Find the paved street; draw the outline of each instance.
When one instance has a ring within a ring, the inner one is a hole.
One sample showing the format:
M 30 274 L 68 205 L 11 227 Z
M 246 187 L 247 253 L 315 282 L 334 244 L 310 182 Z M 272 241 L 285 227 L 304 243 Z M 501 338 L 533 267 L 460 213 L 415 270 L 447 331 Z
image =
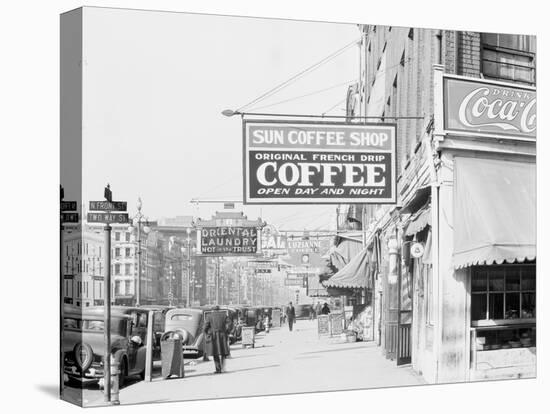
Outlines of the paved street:
M 422 379 L 411 371 L 410 367 L 397 367 L 394 362 L 385 359 L 381 354 L 380 349 L 373 344 L 364 342 L 346 343 L 341 339 L 324 337 L 319 339 L 316 332 L 316 321 L 299 320 L 293 332 L 289 332 L 287 326 L 271 330 L 269 334 L 262 333 L 257 336 L 256 347 L 243 349 L 240 344 L 232 345 L 232 357 L 226 361 L 227 374 L 213 375 L 214 368 L 213 363 L 191 360 L 186 361 L 185 370 L 186 378 L 165 380 L 158 378 L 149 383 L 137 382 L 124 388 L 120 393 L 121 404 L 189 400 L 305 392 L 384 387 L 423 384 Z M 85 397 L 90 405 L 103 405 L 102 394 L 96 390 L 86 390 Z

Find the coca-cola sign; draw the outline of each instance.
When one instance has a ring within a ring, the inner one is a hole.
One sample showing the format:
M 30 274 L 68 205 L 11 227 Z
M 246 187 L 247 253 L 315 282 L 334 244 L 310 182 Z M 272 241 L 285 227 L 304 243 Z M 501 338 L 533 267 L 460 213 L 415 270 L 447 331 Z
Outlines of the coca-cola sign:
M 450 132 L 462 132 L 511 137 L 536 138 L 536 90 L 533 88 L 484 80 L 444 77 L 444 101 L 445 129 Z

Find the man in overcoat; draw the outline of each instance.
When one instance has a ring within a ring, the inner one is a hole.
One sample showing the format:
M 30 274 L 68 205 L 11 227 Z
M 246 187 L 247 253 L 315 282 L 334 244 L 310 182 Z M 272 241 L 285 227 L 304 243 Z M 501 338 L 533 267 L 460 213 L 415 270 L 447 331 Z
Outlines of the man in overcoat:
M 296 317 L 295 313 L 295 309 L 291 301 L 289 304 L 289 305 L 286 310 L 286 314 L 289 328 L 289 332 L 293 330 L 293 325 L 295 321 Z
M 220 311 L 219 306 L 215 306 L 211 312 L 207 314 L 204 327 L 204 331 L 206 339 L 206 348 L 207 354 L 213 357 L 215 365 L 215 373 L 220 373 L 224 370 L 225 362 L 225 358 L 230 355 L 230 349 L 228 341 L 228 337 L 231 325 L 231 321 L 226 312 Z

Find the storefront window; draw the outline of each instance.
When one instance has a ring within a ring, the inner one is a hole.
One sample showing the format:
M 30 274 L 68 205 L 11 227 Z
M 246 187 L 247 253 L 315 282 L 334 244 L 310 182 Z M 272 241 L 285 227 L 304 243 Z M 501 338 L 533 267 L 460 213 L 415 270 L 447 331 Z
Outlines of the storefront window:
M 525 319 L 535 318 L 535 264 L 525 265 L 498 265 L 473 268 L 471 283 L 471 321 Z

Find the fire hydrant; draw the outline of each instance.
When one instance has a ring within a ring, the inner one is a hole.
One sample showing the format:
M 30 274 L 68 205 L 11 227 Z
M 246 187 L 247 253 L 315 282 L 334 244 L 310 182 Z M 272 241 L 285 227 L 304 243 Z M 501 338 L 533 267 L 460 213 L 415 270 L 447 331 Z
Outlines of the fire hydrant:
M 120 366 L 120 362 L 116 361 L 114 357 L 111 354 L 111 399 L 110 403 L 113 405 L 120 405 L 119 396 L 119 382 Z

